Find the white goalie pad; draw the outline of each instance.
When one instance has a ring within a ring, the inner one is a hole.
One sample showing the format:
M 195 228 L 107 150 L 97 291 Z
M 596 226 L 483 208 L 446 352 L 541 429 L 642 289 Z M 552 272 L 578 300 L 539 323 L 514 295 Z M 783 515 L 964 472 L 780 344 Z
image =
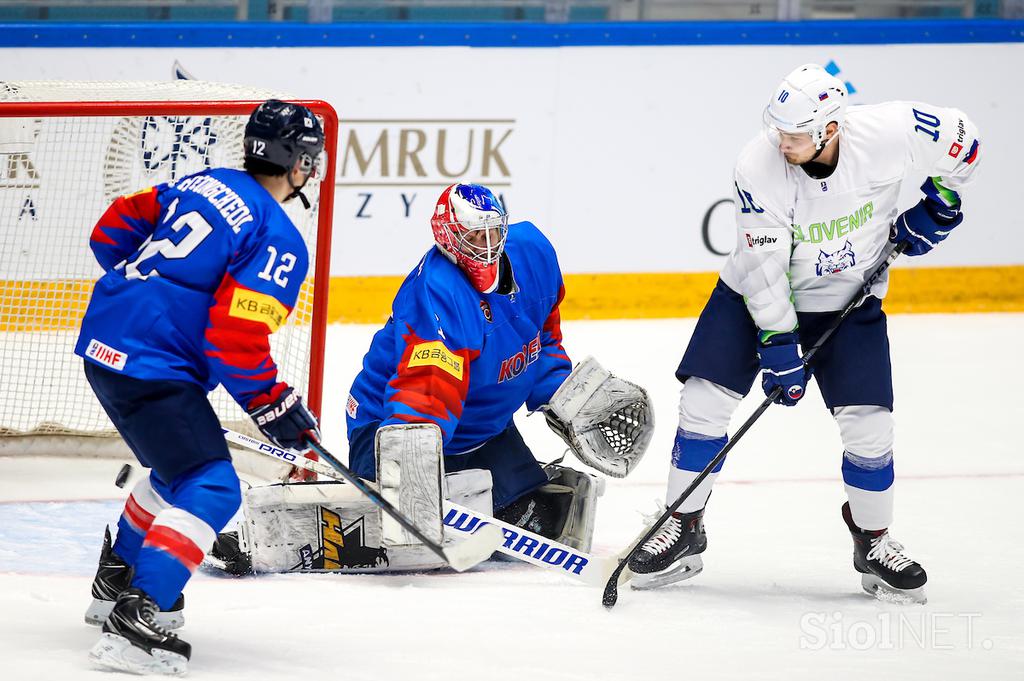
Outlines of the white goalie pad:
M 442 452 L 442 435 L 439 427 L 433 424 L 403 424 L 380 427 L 376 432 L 375 447 L 377 469 L 376 476 L 382 496 L 415 525 L 428 539 L 439 543 L 442 539 L 442 482 L 444 475 Z M 419 544 L 418 540 L 389 515 L 382 514 L 382 536 L 385 544 L 391 546 L 410 546 Z
M 380 509 L 352 486 L 346 483 L 330 482 L 279 484 L 251 488 L 243 492 L 244 519 L 240 526 L 239 547 L 249 554 L 254 573 L 311 572 L 369 573 L 430 570 L 445 567 L 446 563 L 422 545 L 391 545 L 383 540 Z M 491 476 L 489 471 L 474 469 L 450 474 L 443 484 L 451 501 L 485 515 L 492 514 Z M 464 540 L 464 532 L 445 529 L 444 545 Z
M 653 436 L 654 416 L 648 394 L 642 387 L 613 375 L 605 369 L 592 357 L 588 357 L 576 367 L 543 409 L 549 425 L 566 443 L 581 462 L 609 476 L 620 478 L 625 477 L 643 457 Z
M 564 466 L 550 464 L 546 469 L 550 482 L 543 489 L 564 488 L 572 494 L 572 502 L 561 533 L 557 541 L 586 553 L 591 550 L 596 514 L 597 500 L 605 493 L 605 479 L 584 471 L 580 471 Z

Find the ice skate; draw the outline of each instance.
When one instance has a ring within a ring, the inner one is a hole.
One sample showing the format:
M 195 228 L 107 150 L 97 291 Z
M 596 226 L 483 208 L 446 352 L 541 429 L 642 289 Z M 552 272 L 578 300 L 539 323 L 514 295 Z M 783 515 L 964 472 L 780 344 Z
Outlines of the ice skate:
M 89 624 L 99 626 L 104 623 L 114 606 L 115 602 L 121 593 L 129 588 L 133 572 L 131 568 L 113 551 L 109 526 L 105 530 L 103 545 L 96 574 L 91 591 L 93 599 L 85 615 L 85 621 Z M 183 612 L 184 598 L 180 596 L 169 611 L 158 611 L 156 618 L 157 624 L 168 629 L 180 628 L 184 623 Z
M 206 562 L 215 567 L 231 575 L 242 576 L 254 574 L 250 555 L 241 549 L 238 531 L 231 531 L 218 534 L 211 550 L 206 557 Z
M 141 674 L 183 675 L 186 671 L 191 652 L 190 645 L 156 623 L 157 605 L 145 592 L 135 588 L 129 588 L 120 595 L 104 624 L 102 635 L 90 652 L 90 659 L 101 666 Z
M 630 561 L 628 567 L 635 574 L 631 583 L 633 589 L 649 589 L 692 578 L 702 571 L 703 565 L 700 554 L 706 550 L 707 542 L 703 521 L 703 510 L 691 513 L 673 513 L 657 532 Z
M 843 507 L 842 512 L 854 541 L 854 567 L 862 576 L 862 589 L 880 600 L 896 602 L 925 604 L 927 600 L 924 590 L 927 574 L 921 565 L 903 553 L 904 547 L 890 536 L 887 529 L 872 531 L 861 530 L 854 524 L 848 502 Z

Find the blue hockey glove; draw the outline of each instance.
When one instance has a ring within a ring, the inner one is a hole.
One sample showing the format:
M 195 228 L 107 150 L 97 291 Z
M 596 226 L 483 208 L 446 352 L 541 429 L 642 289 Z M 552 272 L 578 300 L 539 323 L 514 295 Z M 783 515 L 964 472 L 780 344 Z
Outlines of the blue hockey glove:
M 910 256 L 918 256 L 928 253 L 936 245 L 947 237 L 950 232 L 963 221 L 963 217 L 959 204 L 952 208 L 932 198 L 924 198 L 916 205 L 898 216 L 890 234 L 890 241 L 896 243 L 907 242 L 910 246 L 903 252 Z
M 802 360 L 797 332 L 773 334 L 767 339 L 761 340 L 758 351 L 762 372 L 762 387 L 767 397 L 776 387 L 781 386 L 783 390 L 773 402 L 787 406 L 795 406 L 804 394 L 809 373 Z
M 301 397 L 290 387 L 283 383 L 279 383 L 266 395 L 254 399 L 249 405 L 248 413 L 259 429 L 272 443 L 281 448 L 303 451 L 309 448 L 306 439 L 320 440 L 317 418 L 305 405 Z

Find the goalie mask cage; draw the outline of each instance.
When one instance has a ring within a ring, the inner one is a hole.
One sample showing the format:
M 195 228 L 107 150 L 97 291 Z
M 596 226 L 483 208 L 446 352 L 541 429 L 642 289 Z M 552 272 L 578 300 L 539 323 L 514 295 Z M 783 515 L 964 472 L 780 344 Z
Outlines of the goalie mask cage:
M 89 249 L 89 237 L 96 221 L 116 197 L 213 167 L 242 167 L 244 126 L 252 110 L 268 97 L 296 101 L 311 109 L 321 121 L 325 134 L 325 158 L 304 191 L 313 206 L 306 211 L 297 199 L 283 206 L 306 241 L 312 266 L 287 324 L 269 337 L 280 377 L 301 392 L 314 412 L 320 413 L 338 120 L 333 108 L 325 102 L 296 100 L 282 94 L 245 87 L 198 81 L 138 82 L 7 82 L 0 84 L 0 453 L 107 454 L 125 450 L 85 379 L 81 359 L 72 352 L 93 285 L 103 273 Z M 223 425 L 256 435 L 252 421 L 220 386 L 209 397 Z

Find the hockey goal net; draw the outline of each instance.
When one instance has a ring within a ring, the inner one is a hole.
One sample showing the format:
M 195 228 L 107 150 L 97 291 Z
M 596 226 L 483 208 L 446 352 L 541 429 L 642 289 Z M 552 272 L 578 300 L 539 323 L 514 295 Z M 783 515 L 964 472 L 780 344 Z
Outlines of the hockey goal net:
M 89 235 L 96 220 L 116 197 L 210 167 L 241 167 L 244 124 L 257 104 L 272 97 L 297 101 L 280 93 L 200 81 L 138 82 L 0 82 L 0 453 L 108 453 L 116 434 L 84 378 L 81 359 L 72 352 L 95 279 L 102 274 L 89 248 Z M 313 207 L 306 211 L 297 200 L 284 207 L 309 246 L 311 268 L 289 322 L 271 337 L 272 352 L 284 380 L 297 387 L 317 414 L 320 410 L 337 127 L 337 117 L 330 105 L 319 101 L 301 101 L 320 117 L 326 136 L 324 164 L 304 190 Z M 252 422 L 221 387 L 210 398 L 224 426 L 252 434 Z

